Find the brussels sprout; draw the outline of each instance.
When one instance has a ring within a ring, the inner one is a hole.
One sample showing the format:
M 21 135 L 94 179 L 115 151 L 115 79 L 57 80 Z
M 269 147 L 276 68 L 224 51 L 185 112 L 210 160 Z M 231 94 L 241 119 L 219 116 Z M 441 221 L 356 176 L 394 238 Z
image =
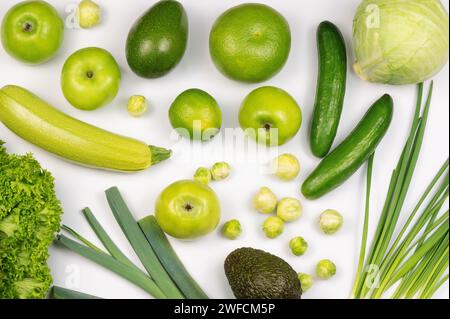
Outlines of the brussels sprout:
M 90 28 L 100 23 L 101 16 L 101 11 L 99 6 L 94 2 L 90 0 L 82 0 L 78 6 L 78 22 L 81 28 Z
M 322 231 L 326 234 L 333 234 L 335 233 L 342 227 L 343 223 L 343 219 L 342 215 L 338 212 L 334 210 L 328 209 L 323 212 L 320 216 L 319 221 L 319 225 Z
M 226 178 L 229 176 L 231 169 L 230 165 L 228 163 L 224 162 L 218 162 L 213 165 L 211 169 L 212 179 L 216 181 L 225 179 Z
M 239 237 L 241 233 L 241 225 L 239 221 L 235 219 L 234 219 L 225 223 L 222 228 L 222 234 L 229 239 L 231 239 L 233 240 Z
M 299 236 L 300 237 L 296 237 L 290 240 L 289 246 L 293 254 L 297 256 L 302 256 L 306 251 L 308 247 L 308 245 L 304 238 Z
M 300 165 L 298 159 L 294 155 L 290 154 L 282 154 L 273 160 L 272 165 L 274 174 L 279 178 L 286 181 L 292 180 L 298 176 L 300 169 Z
M 194 175 L 194 180 L 199 182 L 203 184 L 208 184 L 211 180 L 211 173 L 209 169 L 204 167 L 201 167 L 197 169 Z
M 290 198 L 288 197 L 280 200 L 277 205 L 277 216 L 281 218 L 283 221 L 288 222 L 292 222 L 296 220 L 301 217 L 303 210 L 302 206 L 299 200 L 294 198 Z
M 358 8 L 354 19 L 353 32 L 353 45 L 356 58 L 354 69 L 361 78 L 367 81 L 392 84 L 410 84 L 423 82 L 441 70 L 448 60 L 449 40 L 449 21 L 448 14 L 439 0 L 391 0 L 387 1 L 375 0 L 364 0 Z
M 264 221 L 263 226 L 263 231 L 267 237 L 272 239 L 277 237 L 282 234 L 282 233 L 284 229 L 284 223 L 282 219 L 278 217 L 272 216 L 270 216 Z
M 262 187 L 254 197 L 253 200 L 253 205 L 256 210 L 261 213 L 268 214 L 274 211 L 277 205 L 277 198 L 273 192 L 267 187 Z
M 140 95 L 134 95 L 130 97 L 128 102 L 127 109 L 128 112 L 131 116 L 138 117 L 144 114 L 148 109 L 148 105 L 147 101 L 145 97 Z
M 298 278 L 301 284 L 302 292 L 305 292 L 311 288 L 314 282 L 312 276 L 308 274 L 299 272 L 301 273 L 298 273 Z
M 336 266 L 331 260 L 325 259 L 319 261 L 316 267 L 316 273 L 319 278 L 324 279 L 328 279 L 335 275 L 336 273 Z

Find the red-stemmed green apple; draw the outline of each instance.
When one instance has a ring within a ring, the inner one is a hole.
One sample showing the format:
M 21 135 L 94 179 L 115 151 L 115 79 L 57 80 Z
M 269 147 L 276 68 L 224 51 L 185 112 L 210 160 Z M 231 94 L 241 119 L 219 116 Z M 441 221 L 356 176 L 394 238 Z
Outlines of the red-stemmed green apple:
M 269 86 L 265 86 L 256 89 L 249 94 L 242 103 L 239 113 L 239 122 L 242 129 L 251 137 L 264 144 L 271 146 L 283 145 L 296 135 L 301 126 L 302 120 L 302 113 L 300 108 L 296 102 L 288 93 L 281 89 Z
M 56 10 L 51 5 L 44 1 L 25 1 L 17 4 L 8 10 L 3 19 L 1 29 L 1 38 L 3 46 L 7 53 L 13 57 L 23 62 L 31 64 L 37 64 L 45 62 L 52 58 L 56 54 L 62 43 L 64 32 L 64 23 Z
M 117 63 L 113 56 L 107 51 L 101 48 L 93 47 L 89 47 L 77 51 L 70 56 L 66 61 L 63 67 L 61 77 L 61 84 L 64 96 L 74 107 L 84 110 L 94 110 L 112 101 L 118 93 L 121 76 L 121 72 Z

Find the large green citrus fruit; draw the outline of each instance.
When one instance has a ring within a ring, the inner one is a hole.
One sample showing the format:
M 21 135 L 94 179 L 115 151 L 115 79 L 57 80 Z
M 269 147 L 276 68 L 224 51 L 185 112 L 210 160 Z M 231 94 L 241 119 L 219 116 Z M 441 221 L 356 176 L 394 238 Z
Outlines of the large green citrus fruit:
M 283 16 L 271 7 L 261 4 L 242 4 L 226 11 L 217 19 L 210 33 L 210 54 L 217 68 L 225 75 L 236 80 L 255 83 L 267 80 L 279 72 L 284 65 L 289 55 L 291 43 L 291 37 L 289 25 Z

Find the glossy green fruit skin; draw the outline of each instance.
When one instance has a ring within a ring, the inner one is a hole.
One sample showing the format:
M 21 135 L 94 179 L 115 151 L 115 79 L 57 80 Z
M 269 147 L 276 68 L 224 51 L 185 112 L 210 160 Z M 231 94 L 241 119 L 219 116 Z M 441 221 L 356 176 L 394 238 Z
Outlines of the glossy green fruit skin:
M 17 86 L 10 85 L 3 87 L 0 91 L 0 121 L 14 133 L 29 142 L 59 156 L 86 166 L 104 169 L 131 172 L 143 170 L 151 166 L 154 161 L 154 155 L 150 147 L 144 143 L 134 139 L 117 135 L 80 121 L 63 113 L 27 90 Z
M 319 26 L 317 32 L 317 41 L 319 68 L 316 95 L 310 135 L 310 145 L 312 153 L 318 157 L 323 157 L 328 153 L 331 148 L 336 135 L 343 107 L 346 86 L 347 64 L 346 48 L 344 39 L 338 28 L 330 22 L 324 21 Z
M 116 96 L 119 90 L 121 74 L 118 64 L 112 55 L 107 51 L 101 48 L 89 47 L 77 51 L 70 56 L 66 61 L 63 67 L 61 75 L 61 85 L 63 93 L 67 100 L 75 107 L 82 110 L 94 110 L 111 102 Z
M 281 89 L 269 86 L 257 88 L 253 91 L 244 99 L 239 112 L 239 122 L 241 127 L 250 137 L 254 138 L 259 142 L 271 146 L 283 145 L 293 138 L 300 129 L 302 121 L 302 113 L 300 108 L 296 102 L 288 93 Z M 278 139 L 271 138 L 270 134 L 265 134 L 263 128 L 267 125 L 274 129 L 278 129 Z
M 304 196 L 309 199 L 315 199 L 321 197 L 342 184 L 357 171 L 360 166 L 373 154 L 377 146 L 385 135 L 391 123 L 393 114 L 393 99 L 387 94 L 385 94 L 371 106 L 365 115 L 355 128 L 344 141 L 325 157 L 304 182 L 301 190 Z
M 191 180 L 180 180 L 168 186 L 159 196 L 155 205 L 155 216 L 159 225 L 160 225 L 164 232 L 176 238 L 183 239 L 194 239 L 209 234 L 216 228 L 220 221 L 220 205 L 218 197 L 210 187 L 202 183 Z M 192 209 L 188 211 L 184 208 L 188 203 Z
M 244 82 L 257 83 L 267 80 L 280 71 L 287 61 L 290 52 L 291 42 L 291 36 L 289 24 L 281 14 L 267 5 L 251 3 L 237 6 L 226 11 L 217 19 L 211 31 L 209 42 L 211 57 L 217 68 L 226 76 L 232 79 Z
M 134 73 L 144 78 L 157 78 L 165 75 L 171 71 L 181 60 L 186 50 L 188 35 L 188 19 L 185 11 L 181 3 L 171 0 L 164 0 L 157 3 L 153 6 L 141 17 L 137 20 L 129 32 L 126 44 L 126 57 L 129 66 Z
M 169 117 L 172 127 L 177 130 L 184 136 L 192 139 L 205 141 L 209 140 L 219 132 L 222 124 L 222 113 L 218 104 L 214 98 L 205 91 L 198 89 L 188 89 L 180 94 L 174 101 L 169 109 Z M 194 121 L 201 121 L 200 132 L 194 132 Z
M 39 64 L 50 60 L 58 51 L 63 41 L 64 31 L 64 25 L 63 21 L 56 10 L 49 3 L 42 1 L 25 1 L 17 4 L 7 11 L 3 19 L 1 29 L 1 38 L 3 46 L 7 53 L 18 60 L 30 64 Z M 32 28 L 27 31 L 24 30 L 25 24 Z

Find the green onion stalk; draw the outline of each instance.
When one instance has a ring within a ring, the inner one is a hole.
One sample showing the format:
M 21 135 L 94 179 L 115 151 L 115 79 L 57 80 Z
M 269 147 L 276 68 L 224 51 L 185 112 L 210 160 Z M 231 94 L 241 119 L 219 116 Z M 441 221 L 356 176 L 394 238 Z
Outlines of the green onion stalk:
M 409 135 L 397 165 L 392 174 L 386 198 L 370 250 L 366 254 L 368 223 L 369 219 L 371 184 L 373 165 L 373 155 L 369 160 L 367 171 L 365 212 L 362 239 L 356 276 L 352 292 L 352 298 L 381 298 L 396 285 L 392 298 L 429 298 L 449 279 L 445 273 L 448 268 L 448 241 L 449 223 L 448 210 L 442 214 L 442 209 L 449 196 L 449 159 L 445 161 L 427 187 L 396 236 L 394 237 L 407 195 L 409 191 L 422 146 L 430 108 L 433 89 L 433 82 L 431 82 L 425 104 L 422 109 L 423 84 L 418 84 L 418 94 L 414 118 Z

